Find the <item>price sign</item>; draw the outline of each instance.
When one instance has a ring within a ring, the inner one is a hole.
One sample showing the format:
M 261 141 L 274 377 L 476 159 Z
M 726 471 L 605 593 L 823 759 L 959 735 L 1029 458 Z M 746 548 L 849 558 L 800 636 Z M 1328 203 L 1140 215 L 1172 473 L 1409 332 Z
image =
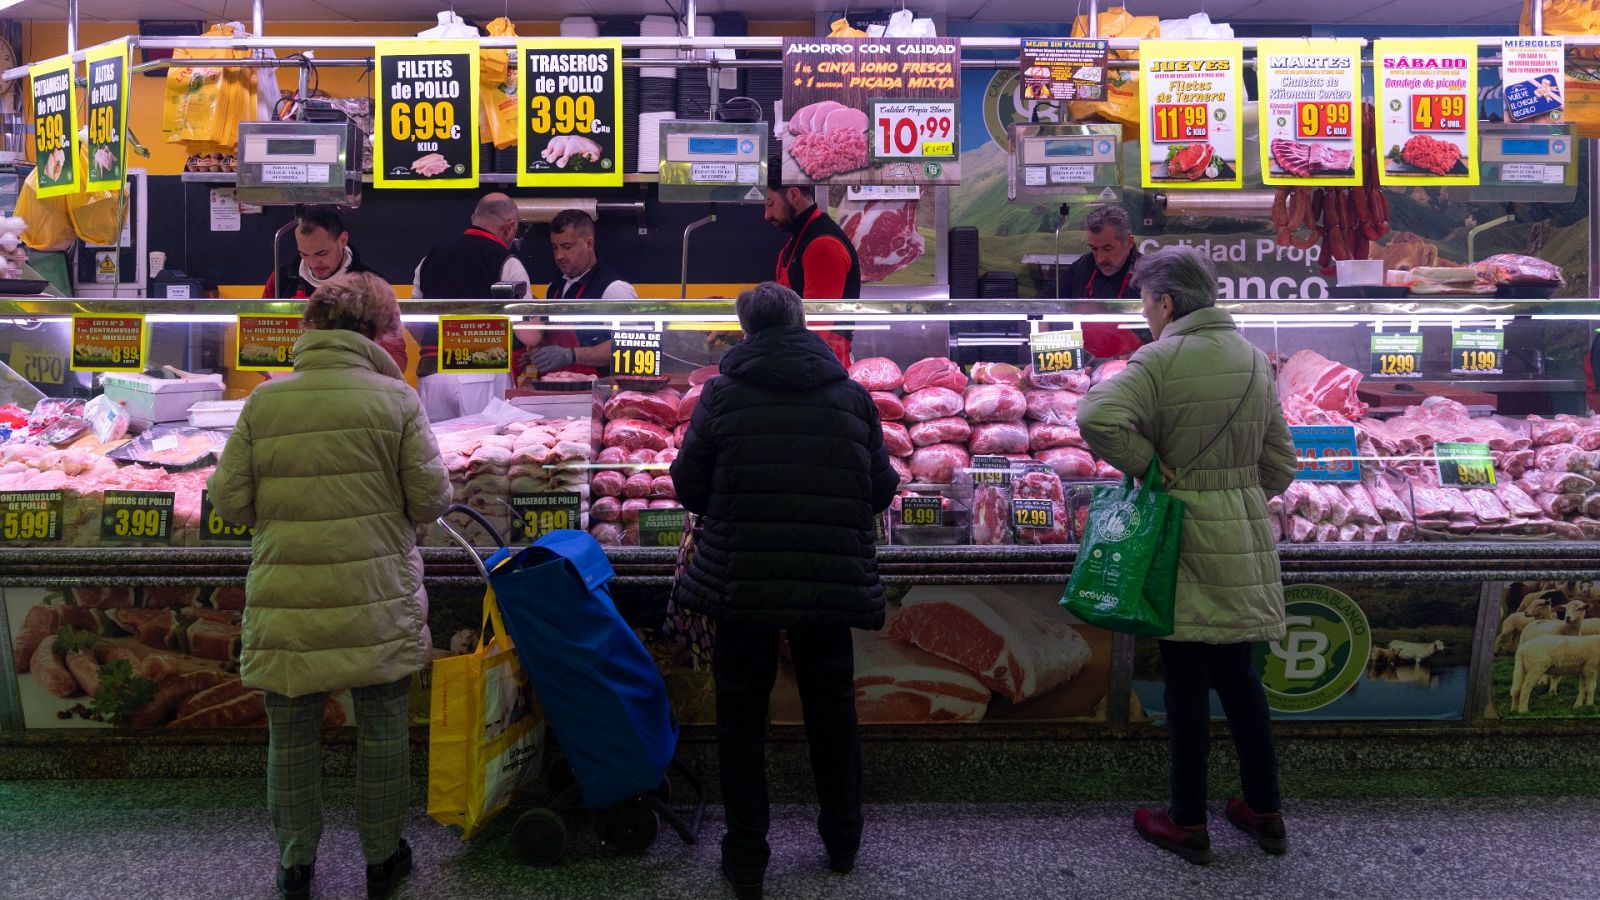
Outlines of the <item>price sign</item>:
M 511 505 L 517 512 L 517 517 L 512 521 L 515 540 L 533 542 L 552 530 L 581 529 L 581 496 L 573 492 L 541 492 L 537 493 L 513 493 L 510 498 Z
M 58 491 L 15 492 L 0 492 L 0 542 L 15 543 L 55 542 L 61 539 L 60 527 L 64 492 Z
M 18 340 L 13 340 L 8 358 L 8 365 L 26 380 L 35 384 L 44 384 L 63 385 L 68 363 L 67 355 L 47 345 Z
M 1309 139 L 1336 138 L 1350 137 L 1352 126 L 1351 104 L 1346 102 L 1322 103 L 1298 103 L 1297 123 L 1299 137 Z
M 1452 331 L 1452 374 L 1465 375 L 1500 375 L 1504 373 L 1504 331 Z
M 1475 185 L 1479 183 L 1478 142 L 1477 138 L 1478 50 L 1475 39 L 1379 39 L 1373 45 L 1374 84 L 1378 151 L 1382 156 L 1379 182 L 1385 186 L 1420 186 Z
M 1279 40 L 1259 41 L 1256 61 L 1260 90 L 1259 115 L 1261 132 L 1260 147 L 1263 181 L 1270 185 L 1353 186 L 1363 183 L 1361 92 L 1361 42 L 1349 40 Z
M 1045 499 L 1012 499 L 1011 504 L 1013 525 L 1017 528 L 1050 528 L 1054 526 L 1054 509 L 1052 501 Z
M 87 150 L 88 168 L 85 188 L 90 191 L 117 190 L 123 186 L 126 170 L 126 115 L 129 90 L 128 77 L 128 41 L 124 39 L 91 49 L 86 54 L 87 83 Z
M 1503 40 L 1501 74 L 1507 117 L 1512 122 L 1560 122 L 1564 117 L 1565 67 L 1565 47 L 1563 37 L 1509 37 Z
M 175 494 L 171 492 L 108 490 L 104 492 L 100 534 L 102 541 L 118 543 L 170 543 L 172 517 L 175 504 Z
M 622 76 L 621 43 L 617 40 L 542 40 L 518 42 L 516 53 L 519 61 L 517 98 L 519 103 L 518 184 L 524 187 L 622 187 L 624 171 L 622 148 L 626 140 L 621 81 Z
M 953 159 L 956 155 L 957 127 L 957 109 L 955 101 L 938 100 L 900 101 L 874 100 L 871 104 L 873 158 L 875 162 L 912 159 Z
M 1403 333 L 1399 334 L 1374 334 L 1371 339 L 1371 358 L 1370 375 L 1379 378 L 1421 378 L 1423 373 L 1422 366 L 1423 336 L 1419 333 Z
M 295 343 L 304 332 L 304 324 L 301 317 L 293 316 L 258 314 L 242 314 L 237 317 L 236 346 L 236 368 L 245 371 L 289 371 L 293 369 Z
M 1239 42 L 1224 40 L 1190 41 L 1147 40 L 1140 43 L 1138 80 L 1142 125 L 1140 129 L 1141 184 L 1146 188 L 1242 188 L 1243 118 L 1243 47 Z
M 688 515 L 687 509 L 657 509 L 655 510 L 640 510 L 639 515 L 640 547 L 677 547 L 681 540 L 685 521 Z
M 622 376 L 659 376 L 661 372 L 661 332 L 613 332 L 612 374 Z
M 902 527 L 926 527 L 943 525 L 943 497 L 915 497 L 909 496 L 901 498 L 901 504 L 899 524 Z
M 1361 477 L 1361 466 L 1358 455 L 1354 426 L 1294 426 L 1288 427 L 1300 461 L 1296 478 L 1303 481 L 1358 482 Z
M 1033 367 L 1036 373 L 1044 374 L 1084 369 L 1087 364 L 1084 348 L 1084 338 L 1082 330 L 1039 332 L 1032 335 L 1029 341 Z
M 148 336 L 144 316 L 135 314 L 102 315 L 92 314 L 74 314 L 72 320 L 70 369 L 76 371 L 143 372 L 145 365 Z
M 417 188 L 474 188 L 478 186 L 479 132 L 479 43 L 475 41 L 380 40 L 373 45 L 377 79 L 377 102 L 374 119 L 374 184 L 378 187 Z
M 218 513 L 213 505 L 208 491 L 202 491 L 201 501 L 199 537 L 202 542 L 211 543 L 250 543 L 255 535 L 255 527 L 235 524 L 225 519 Z
M 75 73 L 75 66 L 70 57 L 63 56 L 29 67 L 33 104 L 35 133 L 34 144 L 38 197 L 44 198 L 81 192 L 83 174 L 79 165 Z
M 974 484 L 981 484 L 1000 485 L 1009 483 L 1012 461 L 1004 456 L 981 455 L 972 457 L 973 479 Z
M 1489 445 L 1484 443 L 1439 442 L 1434 445 L 1435 459 L 1442 485 L 1463 488 L 1493 488 L 1496 484 L 1496 477 Z
M 441 316 L 439 320 L 439 371 L 453 373 L 477 372 L 504 373 L 510 371 L 511 331 L 509 316 Z

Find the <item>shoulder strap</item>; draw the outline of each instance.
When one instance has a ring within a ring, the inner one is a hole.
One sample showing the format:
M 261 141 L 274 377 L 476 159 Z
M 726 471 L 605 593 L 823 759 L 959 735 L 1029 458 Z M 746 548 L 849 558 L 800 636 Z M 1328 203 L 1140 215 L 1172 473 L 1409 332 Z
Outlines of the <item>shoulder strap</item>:
M 1189 465 L 1184 467 L 1166 486 L 1169 491 L 1189 473 L 1209 452 L 1236 419 L 1238 415 L 1248 401 L 1258 374 L 1258 362 L 1255 348 L 1251 347 L 1252 363 L 1251 376 L 1243 396 L 1230 415 L 1217 432 L 1199 453 L 1194 457 Z

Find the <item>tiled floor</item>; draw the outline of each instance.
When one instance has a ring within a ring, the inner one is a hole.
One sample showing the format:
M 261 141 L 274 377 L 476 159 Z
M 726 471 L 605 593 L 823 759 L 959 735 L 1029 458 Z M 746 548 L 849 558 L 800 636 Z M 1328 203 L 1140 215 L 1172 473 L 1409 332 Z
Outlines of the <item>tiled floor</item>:
M 1449 898 L 1592 898 L 1600 896 L 1600 872 L 1590 845 L 1600 830 L 1600 804 L 1593 799 L 1309 800 L 1290 803 L 1291 854 L 1268 858 L 1223 823 L 1212 832 L 1218 862 L 1206 869 L 1189 866 L 1138 841 L 1130 826 L 1131 805 L 1123 803 L 885 804 L 870 806 L 866 840 L 856 873 L 846 877 L 827 873 L 808 807 L 787 804 L 774 809 L 774 856 L 766 887 L 772 898 L 914 898 L 918 900 L 1083 897 Z M 259 780 L 0 781 L 0 898 L 271 898 L 274 851 Z M 418 810 L 408 831 L 418 866 L 401 898 L 731 898 L 717 876 L 717 842 L 722 826 L 713 808 L 701 844 L 688 848 L 667 832 L 643 858 L 604 857 L 585 833 L 567 864 L 546 870 L 515 863 L 509 843 L 510 814 L 475 842 L 462 845 Z M 323 899 L 364 897 L 359 853 L 351 823 L 349 782 L 329 781 L 329 811 L 315 895 Z

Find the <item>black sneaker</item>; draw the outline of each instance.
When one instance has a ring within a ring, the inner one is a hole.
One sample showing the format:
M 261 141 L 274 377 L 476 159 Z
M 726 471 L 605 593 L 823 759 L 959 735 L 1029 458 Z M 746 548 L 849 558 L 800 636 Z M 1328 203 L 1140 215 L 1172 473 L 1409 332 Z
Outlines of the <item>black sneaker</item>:
M 857 854 L 853 852 L 847 853 L 830 853 L 828 857 L 828 867 L 832 872 L 840 874 L 850 874 L 855 866 Z
M 721 867 L 722 876 L 732 889 L 737 900 L 762 900 L 763 894 L 763 879 L 759 878 L 752 881 L 736 878 L 725 864 Z
M 279 867 L 276 881 L 279 897 L 283 900 L 308 900 L 314 872 L 312 865 L 297 865 L 286 868 Z
M 402 839 L 397 850 L 384 863 L 373 865 L 369 864 L 366 868 L 367 892 L 368 900 L 386 900 L 412 870 L 412 851 L 408 844 Z

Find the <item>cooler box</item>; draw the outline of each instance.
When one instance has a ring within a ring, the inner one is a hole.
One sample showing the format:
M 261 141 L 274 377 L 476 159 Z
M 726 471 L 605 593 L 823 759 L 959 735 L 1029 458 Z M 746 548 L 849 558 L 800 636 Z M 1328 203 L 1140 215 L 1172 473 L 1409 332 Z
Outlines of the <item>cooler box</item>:
M 105 373 L 101 378 L 106 396 L 123 404 L 131 416 L 133 429 L 140 431 L 149 428 L 152 424 L 187 421 L 190 408 L 200 402 L 221 400 L 223 393 L 223 381 L 220 375 L 180 379 L 162 379 L 135 373 Z

